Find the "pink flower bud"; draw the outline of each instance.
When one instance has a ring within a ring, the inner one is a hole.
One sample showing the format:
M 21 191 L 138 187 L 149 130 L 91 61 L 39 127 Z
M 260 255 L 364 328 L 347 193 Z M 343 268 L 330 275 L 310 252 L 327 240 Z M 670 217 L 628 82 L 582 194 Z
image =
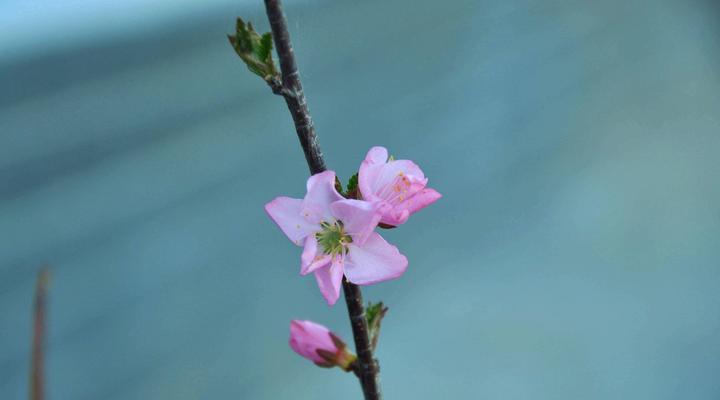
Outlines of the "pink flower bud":
M 347 347 L 343 341 L 325 327 L 312 321 L 302 320 L 292 320 L 290 327 L 290 334 L 289 345 L 296 353 L 322 367 L 332 367 L 337 366 L 347 371 L 351 370 L 351 365 L 357 356 L 347 351 Z

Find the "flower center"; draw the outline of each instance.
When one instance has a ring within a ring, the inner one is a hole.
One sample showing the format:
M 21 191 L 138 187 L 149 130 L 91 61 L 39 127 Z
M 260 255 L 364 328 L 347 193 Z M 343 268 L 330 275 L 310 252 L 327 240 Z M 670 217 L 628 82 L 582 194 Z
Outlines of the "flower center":
M 324 221 L 320 223 L 322 230 L 316 234 L 316 238 L 324 253 L 335 256 L 344 252 L 347 245 L 352 242 L 352 238 L 344 231 L 344 227 L 342 221 L 336 221 L 333 223 L 329 223 Z

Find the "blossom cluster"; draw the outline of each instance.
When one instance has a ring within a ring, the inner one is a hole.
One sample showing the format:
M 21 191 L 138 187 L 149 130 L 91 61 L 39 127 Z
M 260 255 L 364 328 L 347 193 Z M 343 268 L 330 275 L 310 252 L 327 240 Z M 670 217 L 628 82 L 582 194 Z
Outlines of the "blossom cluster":
M 329 305 L 335 304 L 339 297 L 343 277 L 356 285 L 369 285 L 401 277 L 407 268 L 408 260 L 395 246 L 389 243 L 375 231 L 376 227 L 394 227 L 405 223 L 410 215 L 438 200 L 442 196 L 436 191 L 427 187 L 428 180 L 421 169 L 410 160 L 396 160 L 388 156 L 388 151 L 383 147 L 372 147 L 362 162 L 357 175 L 357 186 L 343 196 L 336 187 L 336 174 L 332 171 L 325 171 L 311 176 L 307 182 L 307 192 L 303 199 L 278 197 L 264 206 L 268 215 L 294 244 L 303 248 L 301 258 L 300 273 L 304 275 L 313 274 L 323 296 Z M 333 351 L 323 330 L 313 329 L 298 330 L 299 322 L 293 321 L 295 329 L 291 329 L 291 347 L 299 353 L 317 363 L 318 359 L 307 356 L 307 352 L 298 350 L 299 335 L 321 336 L 318 340 L 326 345 L 324 350 Z

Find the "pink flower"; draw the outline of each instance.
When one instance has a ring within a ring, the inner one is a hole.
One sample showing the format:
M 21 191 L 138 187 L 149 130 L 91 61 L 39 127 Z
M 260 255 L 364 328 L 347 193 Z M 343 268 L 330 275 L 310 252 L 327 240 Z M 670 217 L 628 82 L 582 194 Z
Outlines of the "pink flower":
M 377 205 L 382 215 L 381 223 L 396 226 L 404 223 L 412 213 L 416 212 L 438 200 L 442 196 L 436 191 L 426 187 L 427 181 L 421 169 L 410 160 L 388 160 L 388 151 L 383 147 L 374 147 L 369 150 L 359 170 L 358 185 L 363 198 Z
M 356 356 L 348 351 L 344 342 L 324 326 L 311 321 L 303 320 L 292 320 L 290 327 L 290 334 L 289 345 L 296 353 L 318 365 L 324 367 L 329 367 L 338 366 L 346 370 L 349 369 Z
M 310 177 L 307 182 L 307 193 L 303 200 L 284 197 L 278 197 L 266 205 L 265 209 L 270 217 L 293 243 L 304 248 L 301 258 L 301 274 L 306 275 L 313 272 L 321 292 L 328 304 L 333 305 L 338 299 L 343 276 L 350 282 L 360 285 L 368 285 L 396 278 L 403 274 L 408 264 L 406 257 L 400 253 L 396 247 L 386 242 L 374 229 L 381 217 L 375 205 L 365 201 L 349 199 L 345 199 L 335 190 L 335 172 L 326 171 Z

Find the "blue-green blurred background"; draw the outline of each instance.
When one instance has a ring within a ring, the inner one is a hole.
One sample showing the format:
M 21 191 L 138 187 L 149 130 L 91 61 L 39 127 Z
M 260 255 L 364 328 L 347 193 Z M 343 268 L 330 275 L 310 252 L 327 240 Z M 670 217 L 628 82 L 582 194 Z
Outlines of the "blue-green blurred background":
M 341 0 L 288 1 L 286 9 L 305 88 L 328 165 L 346 178 L 354 172 L 370 146 L 385 145 L 396 157 L 416 160 L 444 198 L 385 236 L 408 256 L 411 266 L 401 280 L 366 288 L 366 299 L 383 300 L 390 306 L 378 352 L 386 399 L 720 399 L 720 9 L 715 1 Z M 314 319 L 351 340 L 344 304 L 328 308 L 311 277 L 299 277 L 299 252 L 265 216 L 262 206 L 277 195 L 303 196 L 307 169 L 283 101 L 246 70 L 225 39 L 240 15 L 267 31 L 261 0 L 130 0 L 6 0 L 0 4 L 0 399 L 27 397 L 33 285 L 37 269 L 45 263 L 52 268 L 47 358 L 47 390 L 51 399 L 361 399 L 356 379 L 337 370 L 320 370 L 291 352 L 286 343 L 290 318 Z

